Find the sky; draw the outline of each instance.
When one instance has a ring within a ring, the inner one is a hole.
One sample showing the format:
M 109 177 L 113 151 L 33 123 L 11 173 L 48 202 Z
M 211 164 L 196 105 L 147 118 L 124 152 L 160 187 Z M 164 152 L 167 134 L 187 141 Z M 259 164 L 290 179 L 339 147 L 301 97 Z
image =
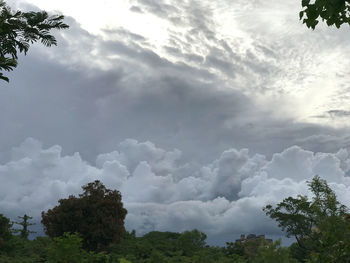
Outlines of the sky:
M 262 207 L 280 202 L 283 198 L 300 194 L 310 195 L 305 183 L 317 174 L 328 181 L 343 203 L 350 206 L 350 137 L 349 128 L 350 106 L 349 65 L 350 33 L 348 27 L 332 28 L 320 24 L 313 32 L 298 20 L 300 2 L 291 0 L 281 2 L 253 1 L 121 0 L 83 1 L 7 0 L 14 9 L 45 11 L 65 14 L 70 29 L 54 33 L 58 41 L 58 47 L 45 48 L 38 43 L 32 46 L 27 56 L 20 56 L 18 69 L 8 74 L 11 83 L 0 83 L 0 212 L 14 219 L 26 213 L 34 217 L 40 233 L 40 213 L 56 206 L 58 199 L 81 193 L 81 186 L 99 178 L 108 188 L 120 190 L 127 210 L 126 227 L 141 235 L 150 231 L 183 231 L 196 228 L 208 234 L 209 243 L 218 244 L 238 238 L 241 233 L 265 234 L 276 238 L 283 235 L 275 223 L 264 214 Z

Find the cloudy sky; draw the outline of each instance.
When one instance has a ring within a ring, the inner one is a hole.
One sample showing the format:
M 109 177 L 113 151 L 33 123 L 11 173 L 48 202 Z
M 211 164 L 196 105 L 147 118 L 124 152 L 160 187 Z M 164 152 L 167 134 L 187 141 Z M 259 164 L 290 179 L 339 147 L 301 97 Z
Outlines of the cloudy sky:
M 14 219 L 17 215 L 30 214 L 39 222 L 41 212 L 57 205 L 57 199 L 80 193 L 82 184 L 98 179 L 110 188 L 121 190 L 127 211 L 126 225 L 128 230 L 135 229 L 139 235 L 153 230 L 180 231 L 196 228 L 207 233 L 211 243 L 236 239 L 242 233 L 264 234 L 273 237 L 282 235 L 275 223 L 265 216 L 261 208 L 267 204 L 280 202 L 284 197 L 308 193 L 305 182 L 317 174 L 328 180 L 344 204 L 350 205 L 350 135 L 349 131 L 350 103 L 349 68 L 350 32 L 348 27 L 337 29 L 321 25 L 313 32 L 298 21 L 299 1 L 289 0 L 279 2 L 234 0 L 201 1 L 175 0 L 106 0 L 97 2 L 88 0 L 13 0 L 8 2 L 13 8 L 27 11 L 43 9 L 55 13 L 63 13 L 71 29 L 55 33 L 59 46 L 50 48 L 34 45 L 26 57 L 20 57 L 18 69 L 9 74 L 10 84 L 1 82 L 0 90 L 0 212 Z

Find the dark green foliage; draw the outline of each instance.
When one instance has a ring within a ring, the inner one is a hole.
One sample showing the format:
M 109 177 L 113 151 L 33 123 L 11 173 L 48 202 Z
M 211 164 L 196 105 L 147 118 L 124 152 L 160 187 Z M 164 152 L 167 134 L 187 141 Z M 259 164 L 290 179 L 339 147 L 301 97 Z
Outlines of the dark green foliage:
M 11 237 L 11 233 L 10 229 L 12 225 L 10 222 L 10 220 L 1 214 L 0 215 L 0 250 L 4 249 L 6 242 L 8 242 Z
M 245 255 L 245 251 L 244 244 L 240 242 L 226 242 L 226 247 L 225 251 L 227 255 L 236 255 L 243 256 Z
M 64 29 L 69 27 L 63 23 L 64 16 L 60 15 L 50 16 L 44 11 L 40 12 L 29 12 L 13 11 L 7 6 L 3 0 L 0 0 L 0 71 L 11 71 L 17 66 L 18 52 L 21 53 L 27 54 L 31 43 L 32 44 L 39 41 L 44 45 L 48 47 L 57 44 L 56 38 L 49 33 L 53 29 Z M 0 72 L 0 79 L 4 80 L 8 82 L 10 80 Z
M 278 240 L 268 245 L 264 245 L 259 247 L 257 255 L 253 258 L 252 263 L 283 263 L 295 263 L 299 262 L 291 257 L 289 249 L 286 247 L 281 247 L 281 240 Z
M 196 252 L 204 247 L 206 243 L 205 241 L 207 236 L 206 235 L 206 234 L 201 232 L 196 229 L 195 229 L 191 231 L 185 231 L 179 238 L 177 243 L 180 250 L 182 250 L 184 256 L 191 256 Z
M 6 249 L 0 253 L 0 262 L 22 262 L 27 263 L 25 262 L 35 263 L 46 262 L 47 247 L 51 244 L 51 239 L 44 237 L 39 237 L 36 239 L 31 241 L 23 239 L 19 236 L 12 236 L 10 240 L 7 242 Z
M 45 233 L 52 238 L 61 236 L 66 232 L 73 233 L 78 232 L 83 239 L 83 247 L 88 250 L 99 251 L 103 250 L 111 243 L 116 243 L 120 242 L 122 233 L 125 231 L 124 226 L 124 221 L 127 211 L 123 206 L 121 195 L 119 191 L 106 189 L 104 185 L 99 181 L 95 181 L 82 187 L 84 191 L 79 197 L 69 196 L 69 198 L 59 200 L 59 205 L 51 209 L 46 212 L 42 212 L 42 222 L 45 228 Z
M 47 263 L 104 263 L 111 262 L 108 256 L 102 253 L 97 254 L 92 252 L 88 252 L 82 249 L 82 238 L 77 234 L 64 233 L 61 237 L 54 238 L 54 242 L 47 248 Z
M 76 234 L 64 233 L 62 237 L 54 238 L 54 242 L 52 244 L 48 249 L 48 253 L 47 260 L 50 263 L 77 263 L 85 261 L 86 256 L 87 252 L 82 249 L 82 239 Z
M 309 28 L 315 29 L 316 25 L 321 21 L 319 20 L 326 21 L 327 25 L 330 26 L 334 25 L 338 28 L 343 24 L 350 24 L 350 0 L 317 0 L 313 1 L 309 0 L 302 0 L 301 3 L 303 10 L 299 13 L 300 20 L 303 19 L 303 23 Z
M 21 262 L 26 263 L 72 263 L 76 262 L 83 263 L 174 263 L 182 262 L 187 263 L 259 263 L 263 262 L 270 263 L 276 262 L 287 263 L 295 263 L 290 257 L 288 248 L 281 248 L 279 241 L 269 246 L 259 246 L 257 255 L 251 256 L 247 255 L 227 254 L 225 248 L 219 247 L 212 247 L 203 245 L 203 234 L 197 230 L 182 233 L 162 232 L 151 232 L 141 237 L 136 237 L 134 232 L 129 233 L 125 232 L 121 243 L 111 245 L 107 252 L 99 253 L 90 252 L 83 249 L 82 244 L 82 238 L 77 234 L 65 233 L 60 237 L 52 239 L 45 237 L 40 237 L 34 240 L 26 240 L 18 236 L 13 236 L 8 244 L 8 250 L 0 255 L 0 262 L 4 263 L 8 262 L 13 263 Z M 190 240 L 196 245 L 192 255 L 184 255 L 183 248 L 177 244 L 182 235 L 186 240 Z

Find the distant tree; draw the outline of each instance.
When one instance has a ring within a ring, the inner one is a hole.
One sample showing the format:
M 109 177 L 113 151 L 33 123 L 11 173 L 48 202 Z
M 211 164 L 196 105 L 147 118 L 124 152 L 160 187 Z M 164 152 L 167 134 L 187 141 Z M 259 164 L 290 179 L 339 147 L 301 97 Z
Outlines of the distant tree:
M 206 245 L 205 241 L 207 237 L 205 233 L 201 232 L 196 229 L 195 229 L 191 231 L 186 231 L 182 233 L 182 234 L 178 239 L 177 241 L 179 249 L 181 249 L 182 250 L 184 255 L 187 256 L 191 256 L 197 251 L 202 248 Z
M 8 241 L 11 237 L 11 230 L 10 230 L 12 225 L 10 222 L 10 220 L 1 214 L 0 215 L 0 250 L 3 248 L 7 240 Z
M 108 256 L 102 253 L 97 254 L 92 252 L 89 253 L 82 249 L 82 238 L 77 234 L 64 233 L 61 237 L 54 238 L 54 242 L 50 244 L 50 245 L 47 249 L 47 261 L 45 262 L 52 263 L 93 263 L 112 262 L 108 260 Z
M 13 232 L 16 233 L 20 233 L 20 235 L 22 238 L 27 240 L 29 235 L 29 234 L 33 233 L 37 233 L 29 230 L 28 227 L 36 224 L 27 222 L 33 218 L 25 214 L 23 217 L 19 216 L 17 217 L 20 219 L 22 219 L 22 221 L 18 222 L 14 222 L 14 223 L 22 226 L 22 229 L 14 229 Z
M 260 247 L 265 247 L 269 245 L 265 239 L 257 238 L 253 238 L 251 239 L 247 239 L 242 242 L 238 241 L 234 242 L 226 242 L 226 254 L 229 255 L 238 255 L 247 259 L 251 259 L 255 257 L 259 254 L 259 251 Z
M 264 245 L 259 247 L 257 256 L 250 262 L 254 263 L 298 263 L 297 259 L 292 258 L 290 254 L 289 248 L 281 246 L 281 240 L 276 240 L 276 241 L 272 243 L 267 245 L 267 244 Z
M 111 243 L 118 243 L 121 239 L 121 235 L 125 232 L 124 221 L 127 211 L 123 206 L 122 197 L 119 191 L 107 189 L 100 181 L 95 181 L 82 187 L 84 191 L 79 197 L 69 196 L 69 198 L 59 200 L 59 205 L 51 209 L 46 212 L 42 212 L 42 223 L 45 229 L 45 233 L 52 238 L 61 236 L 66 232 L 73 233 L 78 232 L 83 239 L 83 249 L 98 251 L 105 249 Z
M 320 20 L 325 21 L 329 27 L 330 26 L 334 25 L 338 28 L 343 24 L 350 24 L 350 0 L 302 0 L 301 3 L 303 9 L 299 15 L 300 19 L 303 19 L 303 23 L 309 28 L 315 29 L 316 25 L 318 24 Z
M 54 241 L 48 249 L 48 263 L 78 263 L 83 262 L 86 256 L 86 252 L 82 248 L 82 239 L 76 234 L 65 233 L 60 237 L 54 238 Z
M 38 12 L 30 12 L 12 11 L 3 0 L 0 0 L 0 71 L 12 71 L 17 66 L 18 52 L 26 55 L 32 43 L 39 41 L 44 45 L 48 47 L 58 44 L 55 37 L 50 34 L 50 30 L 55 29 L 64 29 L 69 27 L 63 22 L 64 16 L 60 15 L 49 16 L 46 11 Z M 8 82 L 10 80 L 0 72 L 0 79 L 4 80 Z
M 169 256 L 176 251 L 176 245 L 179 239 L 182 235 L 183 234 L 171 232 L 165 232 L 153 231 L 146 234 L 141 238 L 142 242 L 151 246 L 155 249 L 164 253 L 165 253 L 165 255 Z
M 348 209 L 343 205 L 339 203 L 335 194 L 326 181 L 317 176 L 308 184 L 313 196 L 311 201 L 305 196 L 298 196 L 297 198 L 289 197 L 285 199 L 274 208 L 270 204 L 264 208 L 266 214 L 277 221 L 282 230 L 286 231 L 288 237 L 293 236 L 296 238 L 299 248 L 305 251 L 307 255 L 312 258 L 312 262 L 323 262 L 332 263 L 341 262 L 343 263 L 350 262 L 350 226 L 349 217 L 347 213 Z
M 225 250 L 226 254 L 230 256 L 231 255 L 245 256 L 245 248 L 243 243 L 239 242 L 226 242 L 226 246 Z

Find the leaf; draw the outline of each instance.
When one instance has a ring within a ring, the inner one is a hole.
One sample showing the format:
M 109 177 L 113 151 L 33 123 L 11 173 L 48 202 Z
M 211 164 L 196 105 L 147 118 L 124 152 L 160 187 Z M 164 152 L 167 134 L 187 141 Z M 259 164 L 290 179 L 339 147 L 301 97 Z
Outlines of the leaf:
M 304 7 L 308 5 L 309 5 L 310 1 L 311 0 L 302 0 L 302 7 Z
M 0 74 L 0 79 L 5 80 L 7 82 L 9 82 L 9 78 L 5 77 L 1 72 Z
M 0 0 L 0 71 L 2 70 L 11 71 L 17 64 L 18 53 L 23 53 L 26 55 L 31 45 L 35 42 L 40 42 L 44 45 L 49 47 L 57 44 L 56 38 L 50 34 L 52 29 L 64 29 L 70 27 L 63 23 L 64 16 L 60 15 L 49 16 L 47 12 L 43 11 L 39 12 L 24 12 L 18 11 L 14 12 L 6 5 L 4 1 Z M 8 79 L 1 74 L 1 79 L 8 81 Z

